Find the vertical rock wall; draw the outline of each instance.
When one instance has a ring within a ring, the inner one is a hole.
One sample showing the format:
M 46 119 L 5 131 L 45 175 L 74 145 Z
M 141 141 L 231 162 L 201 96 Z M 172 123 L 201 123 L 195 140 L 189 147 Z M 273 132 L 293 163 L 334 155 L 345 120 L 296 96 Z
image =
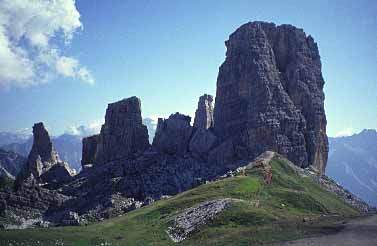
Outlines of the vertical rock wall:
M 232 34 L 226 44 L 227 48 L 226 59 L 220 68 L 217 83 L 216 101 L 214 113 L 215 129 L 215 134 L 223 140 L 231 138 L 235 145 L 246 147 L 249 157 L 253 158 L 266 150 L 276 151 L 285 155 L 297 165 L 303 167 L 311 165 L 320 172 L 324 172 L 327 160 L 328 146 L 326 131 L 326 118 L 324 110 L 324 95 L 323 90 L 324 82 L 321 71 L 321 63 L 317 46 L 312 37 L 305 34 L 302 30 L 289 25 L 276 26 L 272 23 L 252 22 L 242 26 Z
M 131 97 L 114 103 L 109 104 L 106 111 L 105 122 L 102 126 L 100 134 L 98 136 L 94 136 L 83 139 L 83 156 L 82 161 L 83 165 L 92 163 L 97 164 L 104 164 L 111 161 L 134 158 L 142 154 L 149 146 L 147 127 L 142 123 L 141 110 L 141 103 L 139 98 L 135 97 Z
M 195 117 L 193 126 L 196 128 L 201 129 L 207 129 L 212 128 L 214 124 L 213 115 L 213 105 L 212 107 L 213 97 L 210 95 L 205 94 L 199 98 L 198 107 L 195 113 Z

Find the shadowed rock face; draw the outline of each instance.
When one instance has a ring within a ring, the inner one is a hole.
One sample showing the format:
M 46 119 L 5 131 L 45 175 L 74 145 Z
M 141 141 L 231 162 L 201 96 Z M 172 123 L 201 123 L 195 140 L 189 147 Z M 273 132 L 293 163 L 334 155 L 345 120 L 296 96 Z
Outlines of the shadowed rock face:
M 190 124 L 191 118 L 188 116 L 177 113 L 171 115 L 166 119 L 159 118 L 157 127 L 155 137 L 153 141 L 153 145 L 156 149 L 162 153 L 171 154 L 183 155 L 188 151 L 188 147 L 189 143 L 193 130 Z
M 226 59 L 220 68 L 217 83 L 216 103 L 214 112 L 215 132 L 220 139 L 231 139 L 236 146 L 246 147 L 249 157 L 253 158 L 266 150 L 276 151 L 286 156 L 298 166 L 305 167 L 311 165 L 323 173 L 327 162 L 328 144 L 326 133 L 326 119 L 324 109 L 324 95 L 323 90 L 324 82 L 321 71 L 321 64 L 317 45 L 311 36 L 307 36 L 302 30 L 289 25 L 276 26 L 272 23 L 252 22 L 242 26 L 232 34 L 226 44 L 227 48 Z
M 135 97 L 131 97 L 114 103 L 109 104 L 106 111 L 105 122 L 102 126 L 101 131 L 98 137 L 98 140 L 94 157 L 92 156 L 94 163 L 98 163 L 103 164 L 112 161 L 127 158 L 133 158 L 141 154 L 149 147 L 148 132 L 147 127 L 142 124 L 141 109 L 141 103 L 139 98 Z M 87 147 L 85 140 L 84 140 L 83 144 Z
M 82 139 L 82 158 L 81 163 L 83 168 L 85 168 L 85 165 L 88 164 L 93 164 L 94 162 L 97 149 L 98 139 L 99 135 L 94 135 Z
M 199 129 L 207 129 L 212 128 L 214 124 L 213 115 L 213 105 L 212 107 L 213 97 L 210 95 L 205 94 L 199 98 L 198 107 L 195 113 L 195 117 L 194 124 L 193 126 Z

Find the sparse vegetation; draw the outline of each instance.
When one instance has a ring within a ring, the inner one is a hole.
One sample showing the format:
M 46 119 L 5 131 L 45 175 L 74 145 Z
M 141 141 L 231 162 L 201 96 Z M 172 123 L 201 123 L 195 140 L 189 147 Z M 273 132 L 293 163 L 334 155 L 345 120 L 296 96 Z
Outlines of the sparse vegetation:
M 44 229 L 30 229 L 19 231 L 0 231 L 0 243 L 12 242 L 14 246 L 22 242 L 26 242 L 30 245 L 50 245 L 58 242 L 67 245 L 176 245 L 168 237 L 165 231 L 173 216 L 184 209 L 204 201 L 219 198 L 234 198 L 235 202 L 210 223 L 203 226 L 187 240 L 183 241 L 181 245 L 246 245 L 259 245 L 263 243 L 300 238 L 306 235 L 325 231 L 329 232 L 338 230 L 342 226 L 339 222 L 349 217 L 357 216 L 358 212 L 333 194 L 324 190 L 308 177 L 302 177 L 286 164 L 284 159 L 275 159 L 271 162 L 272 170 L 272 183 L 267 185 L 263 181 L 263 177 L 260 172 L 250 169 L 245 170 L 246 176 L 238 176 L 221 180 L 203 185 L 170 198 L 130 212 L 120 217 L 80 227 L 60 227 Z M 310 218 L 310 223 L 304 222 L 302 218 Z

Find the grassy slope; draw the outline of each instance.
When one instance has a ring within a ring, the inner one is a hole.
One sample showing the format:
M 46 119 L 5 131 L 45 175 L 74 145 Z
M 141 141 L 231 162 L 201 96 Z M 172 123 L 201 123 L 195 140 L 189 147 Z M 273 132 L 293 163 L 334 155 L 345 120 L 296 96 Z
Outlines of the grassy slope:
M 67 245 L 107 245 L 146 245 L 175 245 L 168 237 L 165 231 L 173 215 L 185 208 L 189 207 L 201 202 L 218 198 L 229 198 L 240 199 L 234 203 L 211 223 L 202 227 L 188 239 L 180 244 L 185 245 L 248 245 L 259 245 L 263 242 L 269 242 L 299 238 L 309 234 L 325 230 L 337 229 L 340 217 L 319 216 L 323 214 L 337 214 L 343 217 L 357 216 L 358 212 L 344 203 L 341 199 L 322 189 L 314 182 L 310 178 L 300 177 L 287 165 L 284 159 L 275 159 L 271 162 L 273 174 L 271 185 L 265 185 L 259 170 L 251 169 L 246 171 L 247 176 L 238 176 L 203 185 L 173 197 L 128 213 L 124 216 L 81 227 L 66 227 L 43 229 L 33 229 L 10 231 L 0 231 L 0 245 L 5 242 L 25 242 L 29 245 L 50 245 L 55 242 L 63 242 Z M 302 223 L 304 217 L 316 218 L 314 223 Z

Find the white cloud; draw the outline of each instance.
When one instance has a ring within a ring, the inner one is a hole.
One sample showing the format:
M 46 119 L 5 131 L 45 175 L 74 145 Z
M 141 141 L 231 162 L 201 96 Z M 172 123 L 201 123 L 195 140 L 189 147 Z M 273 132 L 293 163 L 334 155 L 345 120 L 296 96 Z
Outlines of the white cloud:
M 65 134 L 73 135 L 77 135 L 77 136 L 81 135 L 81 133 L 78 128 L 79 127 L 72 126 L 71 127 L 67 127 L 69 128 L 65 131 Z
M 84 67 L 80 67 L 77 71 L 77 75 L 76 75 L 80 80 L 90 84 L 94 84 L 95 82 L 95 81 L 91 73 L 88 69 Z
M 350 127 L 349 127 L 347 128 L 346 128 L 340 131 L 335 134 L 335 137 L 341 137 L 352 136 L 350 135 L 354 134 L 354 129 Z
M 87 125 L 83 126 L 85 125 L 77 126 L 79 127 L 73 126 L 69 127 L 65 132 L 67 134 L 81 136 L 83 137 L 92 135 L 97 134 L 100 132 L 101 127 L 104 122 L 104 120 L 96 120 L 91 123 Z
M 68 77 L 92 84 L 94 80 L 89 70 L 81 65 L 79 61 L 75 58 L 63 55 L 58 43 L 62 39 L 67 46 L 72 39 L 75 32 L 83 28 L 80 18 L 80 14 L 77 10 L 75 4 L 75 0 L 0 0 L 0 86 L 17 86 L 21 87 L 33 85 L 45 82 L 53 77 L 59 76 Z
M 32 135 L 32 129 L 30 128 L 19 128 L 21 129 L 17 129 L 15 132 L 16 134 L 27 135 Z
M 162 116 L 156 115 L 152 115 L 144 118 L 143 116 L 143 120 L 147 120 L 147 122 L 149 118 L 150 120 L 150 124 L 155 128 L 157 127 L 158 119 L 161 118 L 167 118 Z
M 78 65 L 78 61 L 76 59 L 68 57 L 63 56 L 59 58 L 58 57 L 56 64 L 56 71 L 65 76 L 73 77 L 75 74 L 75 70 L 76 70 Z
M 79 61 L 73 58 L 64 56 L 62 56 L 57 58 L 56 65 L 56 71 L 60 74 L 64 76 L 69 77 L 76 78 L 82 81 L 87 83 L 92 84 L 94 83 L 94 79 L 89 70 L 84 67 L 80 67 Z

